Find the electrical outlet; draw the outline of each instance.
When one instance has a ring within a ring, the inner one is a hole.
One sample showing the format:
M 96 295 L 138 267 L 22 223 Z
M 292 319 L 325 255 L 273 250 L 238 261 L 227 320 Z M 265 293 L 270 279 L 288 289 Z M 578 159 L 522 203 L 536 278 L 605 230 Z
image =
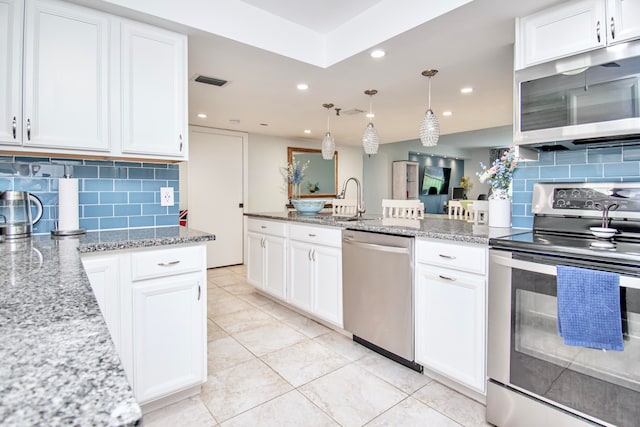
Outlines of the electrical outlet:
M 161 187 L 160 190 L 161 206 L 174 206 L 174 191 L 173 187 Z

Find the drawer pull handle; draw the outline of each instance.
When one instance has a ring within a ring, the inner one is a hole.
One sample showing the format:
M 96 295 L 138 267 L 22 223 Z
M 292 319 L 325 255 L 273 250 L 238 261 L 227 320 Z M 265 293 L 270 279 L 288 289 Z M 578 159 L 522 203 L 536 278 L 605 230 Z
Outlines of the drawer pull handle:
M 453 278 L 447 276 L 439 275 L 440 278 L 446 280 L 450 281 L 454 281 L 457 279 Z
M 268 227 L 264 225 L 261 226 L 262 229 L 266 229 Z
M 16 139 L 17 137 L 17 123 L 16 116 L 13 116 L 12 125 L 12 131 L 13 139 Z
M 440 254 L 439 254 L 439 257 L 447 259 L 457 259 L 455 258 L 457 257 L 448 255 Z
M 198 293 L 197 300 L 200 301 L 201 295 L 201 287 L 202 286 L 198 285 Z
M 180 262 L 180 260 L 174 260 L 176 261 L 167 262 L 163 262 L 156 264 L 159 266 L 165 267 L 179 264 Z
M 599 20 L 597 21 L 596 30 L 597 41 L 599 44 L 601 40 L 600 31 L 600 22 Z
M 308 233 L 308 236 L 311 237 L 316 237 L 316 234 L 310 233 Z
M 29 142 L 31 139 L 31 120 L 29 119 L 27 119 L 27 138 Z

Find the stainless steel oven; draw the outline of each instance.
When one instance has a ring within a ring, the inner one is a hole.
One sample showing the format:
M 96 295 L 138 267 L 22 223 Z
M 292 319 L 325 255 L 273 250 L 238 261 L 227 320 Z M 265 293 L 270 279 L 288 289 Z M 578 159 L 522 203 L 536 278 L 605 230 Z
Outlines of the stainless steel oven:
M 541 184 L 534 195 L 536 216 L 533 231 L 498 239 L 491 239 L 489 281 L 487 421 L 498 426 L 510 427 L 603 425 L 628 427 L 640 424 L 640 242 L 637 236 L 640 225 L 636 204 L 638 197 L 632 184 L 621 190 L 620 183 L 607 183 L 598 185 L 562 183 L 558 184 Z M 610 351 L 565 345 L 558 333 L 557 285 L 556 268 L 561 265 L 618 273 L 620 277 L 620 308 L 624 351 Z M 592 205 L 614 203 L 623 206 L 609 225 L 619 227 L 615 238 L 603 240 L 590 235 L 589 227 L 601 223 L 600 215 Z M 615 200 L 620 193 L 626 195 L 623 199 Z

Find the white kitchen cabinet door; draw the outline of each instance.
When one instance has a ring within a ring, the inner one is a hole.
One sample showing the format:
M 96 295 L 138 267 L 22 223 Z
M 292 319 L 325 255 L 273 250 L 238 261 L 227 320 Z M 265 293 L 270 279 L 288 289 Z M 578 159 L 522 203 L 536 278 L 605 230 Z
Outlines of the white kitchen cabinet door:
M 342 328 L 343 327 L 342 284 L 342 252 L 340 248 L 329 247 L 319 245 L 314 248 L 312 255 L 312 259 L 314 264 L 313 273 L 313 278 L 314 302 L 313 313 L 317 316 L 334 324 Z
M 607 0 L 607 9 L 608 15 L 607 28 L 609 44 L 619 43 L 635 39 L 640 37 L 640 0 Z
M 46 0 L 26 1 L 25 21 L 23 113 L 23 146 L 31 147 L 93 151 L 109 151 L 109 71 L 110 15 L 68 3 Z
M 247 281 L 254 286 L 261 289 L 263 287 L 264 277 L 264 270 L 263 235 L 258 233 L 248 232 L 247 235 L 247 258 L 248 256 L 247 264 Z
M 486 281 L 484 276 L 469 274 L 457 271 L 439 268 L 419 263 L 417 266 L 415 292 L 415 356 L 416 362 L 478 391 L 484 394 L 485 384 L 485 295 Z
M 22 35 L 23 31 L 22 22 L 24 4 L 22 0 L 0 0 L 0 93 L 4 94 L 0 98 L 0 143 L 20 144 L 22 140 L 22 109 L 21 105 L 22 97 L 21 91 L 22 83 L 22 52 L 23 40 Z
M 264 275 L 264 283 L 263 290 L 282 300 L 285 300 L 286 278 L 286 239 L 281 237 L 266 235 L 264 237 L 264 264 L 265 268 Z
M 160 156 L 170 158 L 187 159 L 187 71 L 187 41 L 186 36 L 132 21 L 124 21 L 121 25 L 121 58 L 122 152 L 126 154 L 139 154 Z
M 605 4 L 603 0 L 584 0 L 566 2 L 557 6 L 517 20 L 516 69 L 521 69 L 536 64 L 606 46 L 607 40 L 607 28 L 605 10 Z
M 312 257 L 314 246 L 308 243 L 290 240 L 289 245 L 289 270 L 288 279 L 289 285 L 287 295 L 287 302 L 300 308 L 310 313 L 313 313 L 313 284 Z
M 117 253 L 112 255 L 82 256 L 82 262 L 98 304 L 108 327 L 112 339 L 119 354 L 121 350 L 121 313 L 120 290 L 121 286 L 120 279 L 120 257 Z
M 141 403 L 147 402 L 202 383 L 206 380 L 206 281 L 202 282 L 202 273 L 193 273 L 145 281 L 132 287 L 133 309 L 133 321 L 134 391 L 136 399 Z

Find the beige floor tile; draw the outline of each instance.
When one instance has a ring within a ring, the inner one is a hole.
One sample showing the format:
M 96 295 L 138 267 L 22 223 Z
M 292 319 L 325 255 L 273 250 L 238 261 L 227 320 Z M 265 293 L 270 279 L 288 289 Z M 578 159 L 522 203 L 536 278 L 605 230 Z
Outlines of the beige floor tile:
M 227 267 L 227 270 L 231 271 L 236 274 L 238 274 L 242 276 L 246 276 L 247 268 L 246 264 L 238 264 L 240 265 L 236 265 Z
M 364 368 L 398 388 L 406 393 L 411 394 L 433 380 L 423 375 L 389 359 L 376 353 L 372 353 L 360 359 L 357 363 Z
M 348 364 L 348 360 L 327 348 L 310 340 L 306 340 L 294 345 L 266 355 L 261 359 L 270 366 L 286 380 L 295 387 L 298 387 Z
M 245 294 L 237 295 L 242 299 L 246 301 L 255 306 L 260 307 L 266 304 L 273 303 L 273 301 L 267 297 L 264 296 L 256 292 Z
M 235 366 L 235 367 L 209 375 L 207 382 L 203 385 L 202 394 L 202 400 L 218 422 L 223 422 L 237 415 L 292 390 L 291 386 L 259 359 L 254 359 Z
M 209 278 L 221 276 L 225 276 L 231 273 L 228 267 L 216 267 L 218 268 L 213 268 L 207 269 L 207 277 Z
M 382 414 L 366 425 L 368 427 L 395 427 L 399 426 L 406 427 L 461 427 L 459 424 L 428 406 L 411 397 L 409 397 Z
M 207 297 L 209 302 L 213 301 L 217 301 L 223 299 L 233 298 L 235 296 L 223 288 L 219 287 L 212 287 L 208 286 L 208 293 Z
M 261 405 L 227 421 L 222 424 L 223 427 L 253 427 L 257 426 L 264 427 L 297 427 L 301 426 L 308 427 L 330 427 L 339 425 L 303 396 L 300 392 L 294 390 L 275 399 Z
M 282 322 L 294 328 L 305 335 L 310 338 L 314 338 L 324 334 L 330 332 L 330 329 L 302 315 L 298 315 L 287 319 Z
M 223 338 L 228 336 L 228 334 L 214 322 L 212 320 L 208 320 L 207 323 L 207 341 L 209 342 L 218 339 Z
M 214 299 L 209 298 L 207 306 L 208 312 L 208 317 L 215 320 L 217 317 L 240 311 L 254 308 L 253 306 L 238 297 L 232 296 L 224 298 Z
M 226 274 L 216 275 L 208 278 L 208 280 L 214 283 L 219 286 L 224 287 L 245 283 L 245 279 L 238 275 L 228 272 Z
M 369 375 L 367 371 L 353 363 L 298 388 L 304 395 L 340 424 L 347 427 L 352 426 L 361 426 L 382 413 L 407 397 L 406 394 L 373 375 Z
M 327 333 L 313 339 L 322 345 L 326 346 L 342 355 L 344 357 L 352 361 L 358 360 L 374 352 L 357 343 L 345 336 L 334 331 Z
M 252 307 L 239 311 L 215 317 L 215 322 L 229 334 L 235 334 L 278 321 L 264 312 L 252 306 Z
M 299 314 L 294 311 L 282 305 L 275 302 L 270 302 L 263 305 L 259 308 L 266 312 L 273 317 L 279 320 L 285 320 L 296 316 Z
M 485 420 L 486 414 L 485 406 L 437 382 L 433 381 L 413 394 L 413 397 L 437 410 L 450 418 L 467 427 L 489 426 Z
M 211 341 L 207 344 L 208 373 L 209 375 L 229 368 L 244 362 L 256 358 L 253 354 L 235 340 L 234 338 L 227 336 L 227 337 Z
M 204 427 L 217 426 L 217 424 L 202 401 L 199 397 L 193 397 L 176 403 L 144 415 L 143 420 L 144 427 L 176 427 L 180 426 L 199 427 Z
M 234 295 L 243 295 L 255 293 L 255 287 L 246 283 L 242 282 L 231 285 L 224 286 L 223 289 L 230 293 Z
M 261 356 L 291 346 L 308 338 L 293 329 L 279 322 L 274 322 L 233 335 L 240 343 L 257 356 Z

